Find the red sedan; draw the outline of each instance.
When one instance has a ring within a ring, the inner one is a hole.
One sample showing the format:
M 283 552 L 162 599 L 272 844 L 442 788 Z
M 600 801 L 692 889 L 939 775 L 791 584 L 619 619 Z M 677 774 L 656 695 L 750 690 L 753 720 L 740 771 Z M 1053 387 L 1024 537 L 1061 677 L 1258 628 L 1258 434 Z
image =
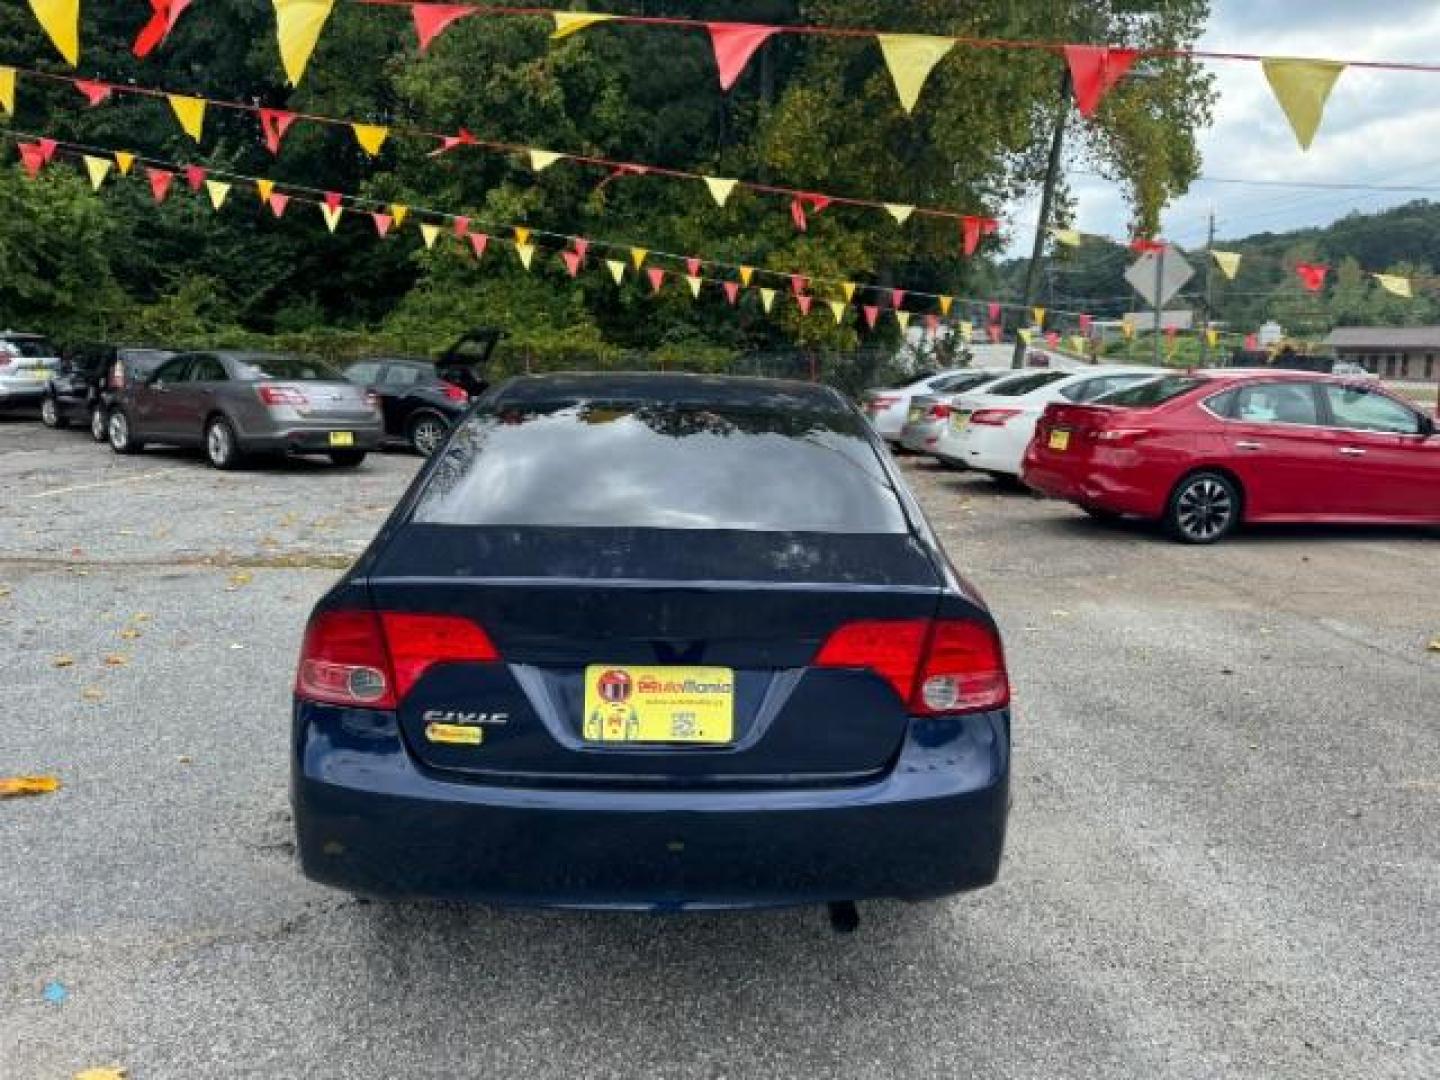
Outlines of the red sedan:
M 1199 544 L 1217 542 L 1243 522 L 1440 524 L 1440 441 L 1433 418 L 1371 383 L 1310 373 L 1236 370 L 1165 376 L 1085 405 L 1058 404 L 1048 407 L 1024 459 L 1023 480 L 1036 491 L 1073 502 L 1096 517 L 1132 516 L 1163 521 L 1176 540 Z

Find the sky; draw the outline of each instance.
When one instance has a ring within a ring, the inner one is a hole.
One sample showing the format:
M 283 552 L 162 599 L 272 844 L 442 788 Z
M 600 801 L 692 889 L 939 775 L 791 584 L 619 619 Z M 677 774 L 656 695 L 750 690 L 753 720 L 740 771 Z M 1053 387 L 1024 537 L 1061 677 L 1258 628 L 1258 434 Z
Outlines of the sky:
M 1165 211 L 1163 235 L 1184 247 L 1204 247 L 1209 214 L 1214 210 L 1219 240 L 1328 223 L 1352 211 L 1371 212 L 1423 197 L 1440 198 L 1440 74 L 1346 69 L 1333 91 L 1319 132 L 1309 152 L 1301 151 L 1256 62 L 1210 62 L 1218 93 L 1212 126 L 1199 135 L 1205 177 L 1271 181 L 1413 185 L 1435 190 L 1386 193 L 1236 185 L 1203 179 Z M 1424 0 L 1213 0 L 1210 26 L 1198 45 L 1202 49 L 1351 60 L 1435 61 L 1440 54 L 1440 3 Z M 1076 228 L 1117 238 L 1127 236 L 1128 211 L 1119 191 L 1105 180 L 1071 173 L 1070 183 L 1077 200 Z M 1013 253 L 1027 252 L 1037 213 L 1034 204 L 1017 206 L 1010 216 Z

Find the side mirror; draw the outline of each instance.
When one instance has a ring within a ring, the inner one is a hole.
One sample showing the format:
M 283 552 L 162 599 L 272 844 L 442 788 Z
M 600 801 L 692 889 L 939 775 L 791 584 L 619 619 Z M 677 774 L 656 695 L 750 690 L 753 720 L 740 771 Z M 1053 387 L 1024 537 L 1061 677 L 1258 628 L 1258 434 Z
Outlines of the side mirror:
M 1421 414 L 1419 433 L 1422 438 L 1429 438 L 1435 436 L 1437 429 L 1437 424 L 1435 419 L 1425 414 Z

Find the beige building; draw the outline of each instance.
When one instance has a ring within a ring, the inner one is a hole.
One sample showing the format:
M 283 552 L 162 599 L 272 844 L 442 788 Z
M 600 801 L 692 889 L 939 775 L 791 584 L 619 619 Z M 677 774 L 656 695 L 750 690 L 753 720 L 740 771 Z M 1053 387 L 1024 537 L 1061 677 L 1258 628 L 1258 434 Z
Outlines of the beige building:
M 1358 362 L 1371 372 L 1384 378 L 1430 381 L 1440 377 L 1440 326 L 1420 327 L 1347 327 L 1334 330 L 1326 341 L 1339 359 Z

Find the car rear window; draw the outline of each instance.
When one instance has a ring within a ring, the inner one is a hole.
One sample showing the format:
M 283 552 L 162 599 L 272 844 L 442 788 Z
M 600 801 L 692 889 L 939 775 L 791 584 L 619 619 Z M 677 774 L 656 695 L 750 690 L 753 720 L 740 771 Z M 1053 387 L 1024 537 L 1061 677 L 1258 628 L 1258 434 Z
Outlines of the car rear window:
M 1107 395 L 1098 403 L 1110 406 L 1140 408 L 1159 406 L 1204 384 L 1207 380 L 1194 377 L 1178 376 L 1162 376 Z
M 1007 377 L 986 388 L 985 393 L 1005 397 L 1018 397 L 1068 377 L 1073 373 L 1057 370 Z
M 273 380 L 308 381 L 346 381 L 338 370 L 323 362 L 294 356 L 249 356 L 238 359 L 235 366 L 237 378 L 244 381 Z
M 412 520 L 424 524 L 899 534 L 908 532 L 908 524 L 890 480 L 857 417 L 841 410 L 769 409 L 732 405 L 586 401 L 515 408 L 501 404 L 475 413 L 460 426 L 418 500 Z
M 0 338 L 0 358 L 16 357 L 31 358 L 53 358 L 57 356 L 55 348 L 48 340 L 41 338 Z

